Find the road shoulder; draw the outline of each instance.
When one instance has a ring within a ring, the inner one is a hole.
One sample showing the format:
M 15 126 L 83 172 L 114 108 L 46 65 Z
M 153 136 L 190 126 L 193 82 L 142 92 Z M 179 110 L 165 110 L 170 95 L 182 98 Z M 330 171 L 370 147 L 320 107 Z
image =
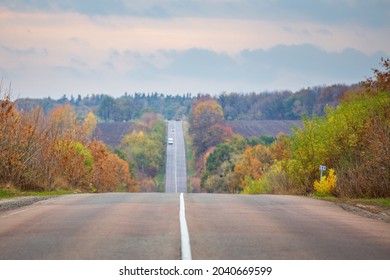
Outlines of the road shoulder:
M 23 196 L 21 197 L 10 198 L 4 199 L 0 199 L 0 212 L 2 212 L 12 210 L 21 207 L 31 205 L 39 201 L 45 200 L 56 197 L 57 196 Z
M 366 204 L 362 203 L 346 202 L 333 202 L 337 205 L 343 209 L 349 212 L 351 212 L 360 216 L 366 217 L 390 223 L 390 208 L 388 207 L 376 205 Z

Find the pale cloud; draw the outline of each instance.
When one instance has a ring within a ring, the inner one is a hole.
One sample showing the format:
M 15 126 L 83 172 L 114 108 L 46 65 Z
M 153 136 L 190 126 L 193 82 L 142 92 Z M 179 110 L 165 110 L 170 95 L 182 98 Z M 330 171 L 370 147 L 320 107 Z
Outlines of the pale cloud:
M 390 20 L 387 16 L 390 10 L 390 2 L 386 0 L 373 0 L 369 1 L 359 0 L 301 0 L 297 1 L 285 0 L 260 1 L 256 0 L 184 0 L 130 0 L 87 0 L 81 1 L 75 0 L 2 0 L 1 6 L 16 12 L 24 12 L 28 11 L 54 13 L 76 13 L 91 16 L 104 16 L 113 15 L 156 18 L 185 18 L 190 17 L 205 18 L 252 19 L 277 20 L 285 19 L 291 21 L 302 20 L 306 22 L 315 22 L 325 24 L 337 24 L 352 23 L 364 26 L 385 26 L 389 24 Z
M 184 1 L 171 0 L 157 1 L 119 1 L 73 1 L 3 0 L 0 4 L 0 57 L 1 63 L 0 76 L 12 82 L 16 91 L 22 95 L 54 95 L 102 92 L 119 95 L 126 91 L 165 91 L 169 93 L 240 91 L 260 91 L 266 89 L 297 88 L 312 85 L 336 82 L 356 82 L 369 75 L 372 67 L 376 67 L 380 56 L 390 54 L 390 39 L 384 34 L 390 34 L 390 17 L 382 17 L 389 14 L 389 4 L 385 1 L 375 0 L 369 5 L 362 1 L 353 0 L 337 1 L 330 0 L 314 1 L 296 1 L 278 0 L 270 1 L 242 0 Z
M 0 45 L 0 49 L 1 49 L 7 53 L 11 54 L 12 55 L 29 55 L 36 54 L 36 50 L 34 48 L 24 49 L 20 49 L 12 48 L 2 45 Z
M 277 23 L 263 20 L 221 19 L 180 18 L 164 19 L 124 17 L 117 16 L 97 17 L 92 18 L 78 14 L 9 13 L 0 17 L 0 28 L 3 44 L 13 47 L 26 46 L 34 48 L 46 48 L 59 53 L 62 49 L 66 52 L 82 51 L 88 48 L 93 51 L 106 50 L 111 48 L 124 49 L 130 48 L 136 51 L 152 52 L 161 49 L 186 49 L 196 47 L 231 53 L 237 52 L 246 48 L 268 48 L 280 44 L 316 44 L 328 50 L 342 50 L 349 47 L 353 47 L 367 53 L 371 53 L 380 50 L 390 53 L 389 39 L 382 34 L 390 34 L 390 26 L 373 30 L 364 27 L 348 26 L 327 26 L 297 21 L 292 23 L 281 21 Z
M 194 93 L 200 92 L 204 93 L 219 94 L 225 91 L 249 92 L 256 91 L 288 89 L 297 90 L 303 87 L 337 83 L 356 83 L 371 75 L 371 68 L 376 67 L 383 53 L 377 53 L 370 56 L 353 49 L 347 49 L 342 52 L 327 52 L 312 45 L 297 45 L 293 46 L 279 45 L 267 50 L 263 49 L 244 50 L 233 56 L 227 54 L 204 49 L 195 48 L 186 50 L 161 50 L 150 54 L 137 52 L 130 50 L 119 50 L 111 49 L 105 56 L 105 60 L 93 68 L 73 57 L 67 65 L 51 66 L 28 64 L 22 69 L 18 69 L 18 75 L 23 78 L 23 84 L 15 84 L 15 93 L 28 92 L 34 96 L 59 96 L 66 94 L 106 93 L 117 96 L 127 92 L 162 92 L 175 94 Z
M 319 28 L 315 30 L 316 33 L 327 36 L 332 36 L 333 34 L 332 32 L 325 28 Z

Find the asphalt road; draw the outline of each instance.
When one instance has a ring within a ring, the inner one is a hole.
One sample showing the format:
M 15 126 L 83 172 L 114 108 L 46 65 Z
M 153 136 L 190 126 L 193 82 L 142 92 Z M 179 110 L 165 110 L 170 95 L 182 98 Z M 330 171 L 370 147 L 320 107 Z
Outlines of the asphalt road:
M 183 121 L 168 121 L 168 138 L 173 138 L 173 144 L 167 144 L 166 176 L 165 183 L 165 189 L 166 193 L 187 193 L 187 179 L 186 166 L 185 147 L 183 131 Z
M 359 259 L 390 259 L 390 224 L 356 215 L 346 211 L 332 203 L 308 198 L 292 196 L 266 195 L 248 196 L 250 195 L 187 194 L 185 198 L 186 204 L 186 217 L 188 225 L 193 259 L 325 259 L 329 260 L 346 259 L 350 260 Z
M 390 259 L 390 224 L 352 214 L 331 203 L 302 197 L 261 195 L 257 196 L 205 194 L 185 194 L 185 213 L 188 226 L 192 259 L 320 259 Z M 0 259 L 96 259 L 100 260 L 113 259 L 133 259 L 144 260 L 163 259 L 172 260 L 181 258 L 179 215 L 179 194 L 151 193 L 115 193 L 111 194 L 81 194 L 64 196 L 38 202 L 32 205 L 0 213 Z
M 33 259 L 48 260 L 55 259 L 97 259 L 101 260 L 112 259 L 180 259 L 180 232 L 178 220 L 179 216 L 179 196 L 175 194 L 141 193 L 110 193 L 106 194 L 79 194 L 59 197 L 39 202 L 33 205 L 0 213 L 0 259 Z

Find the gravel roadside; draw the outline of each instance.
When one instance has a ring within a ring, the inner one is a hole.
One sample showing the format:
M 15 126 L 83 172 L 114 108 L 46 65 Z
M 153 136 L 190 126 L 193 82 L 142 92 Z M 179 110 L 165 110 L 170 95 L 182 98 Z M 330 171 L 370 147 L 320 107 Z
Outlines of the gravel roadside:
M 0 199 L 0 212 L 6 211 L 14 209 L 25 206 L 31 205 L 39 201 L 46 200 L 57 196 L 27 196 L 25 197 L 20 197 L 5 199 Z
M 367 217 L 373 219 L 380 220 L 385 222 L 390 223 L 390 208 L 376 205 L 357 203 L 346 203 L 334 202 L 340 207 L 345 210 L 361 216 Z

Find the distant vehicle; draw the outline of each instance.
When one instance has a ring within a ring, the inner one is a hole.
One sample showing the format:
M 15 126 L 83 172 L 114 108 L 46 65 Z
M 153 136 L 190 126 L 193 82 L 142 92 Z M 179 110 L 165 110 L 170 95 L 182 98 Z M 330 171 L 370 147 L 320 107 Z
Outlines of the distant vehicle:
M 168 138 L 168 143 L 169 145 L 173 145 L 174 141 L 173 142 L 173 138 Z
M 174 132 L 175 132 L 175 128 L 174 130 L 173 128 L 169 131 Z

